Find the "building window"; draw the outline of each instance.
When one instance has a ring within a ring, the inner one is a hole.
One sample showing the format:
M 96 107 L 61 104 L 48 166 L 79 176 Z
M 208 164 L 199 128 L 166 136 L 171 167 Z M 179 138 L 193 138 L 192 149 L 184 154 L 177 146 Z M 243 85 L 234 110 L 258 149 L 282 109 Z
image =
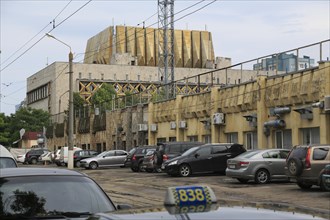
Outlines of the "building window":
M 227 138 L 227 142 L 230 143 L 238 143 L 238 133 L 236 132 L 232 133 L 228 133 L 226 134 Z
M 245 136 L 246 136 L 246 149 L 249 150 L 253 150 L 258 149 L 257 144 L 257 132 L 247 132 Z
M 198 142 L 198 136 L 197 135 L 195 136 L 188 136 L 188 141 L 193 142 Z
M 301 129 L 302 140 L 302 144 L 307 144 L 305 145 L 312 144 L 320 144 L 320 133 L 319 128 L 303 128 L 305 129 Z
M 159 143 L 166 142 L 166 138 L 157 138 L 157 143 Z
M 101 76 L 101 80 L 104 80 L 104 74 L 102 72 Z
M 169 137 L 169 141 L 171 142 L 175 142 L 176 141 L 176 137 Z
M 291 149 L 292 147 L 292 131 L 290 130 L 285 130 L 281 131 L 276 131 L 275 136 L 275 144 L 276 148 L 281 149 Z
M 203 135 L 203 139 L 204 143 L 211 143 L 211 135 Z
M 80 71 L 79 73 L 79 79 L 83 78 L 82 77 L 82 73 Z

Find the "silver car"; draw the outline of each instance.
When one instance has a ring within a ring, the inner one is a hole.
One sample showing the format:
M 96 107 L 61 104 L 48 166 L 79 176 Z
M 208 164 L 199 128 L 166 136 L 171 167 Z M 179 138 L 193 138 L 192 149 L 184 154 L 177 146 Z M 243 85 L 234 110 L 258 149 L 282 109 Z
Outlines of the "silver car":
M 288 180 L 288 179 L 285 173 L 286 159 L 290 151 L 285 149 L 269 149 L 265 150 L 259 150 L 249 151 L 242 154 L 232 159 L 228 159 L 227 163 L 226 176 L 230 177 L 235 178 L 242 183 L 246 183 L 250 180 L 253 180 L 257 183 L 262 184 L 267 183 L 271 180 L 276 179 L 283 179 Z
M 127 155 L 128 154 L 126 151 L 122 150 L 111 150 L 109 151 L 105 151 L 94 157 L 84 159 L 80 161 L 80 167 L 82 167 L 86 169 L 96 169 L 99 167 L 108 167 L 117 166 L 124 167 L 124 163 Z

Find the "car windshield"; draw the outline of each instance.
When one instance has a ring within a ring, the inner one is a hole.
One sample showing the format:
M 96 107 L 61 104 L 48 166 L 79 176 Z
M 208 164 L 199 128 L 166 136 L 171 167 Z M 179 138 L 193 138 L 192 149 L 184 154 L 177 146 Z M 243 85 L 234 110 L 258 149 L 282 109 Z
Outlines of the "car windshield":
M 239 155 L 238 157 L 243 158 L 251 158 L 261 152 L 259 151 L 248 151 L 246 152 L 245 152 Z
M 189 155 L 198 149 L 200 148 L 198 147 L 195 147 L 191 148 L 186 151 L 182 154 L 182 156 L 186 156 Z
M 31 177 L 18 177 L 0 178 L 0 208 L 0 219 L 8 218 L 31 217 L 41 217 L 45 216 L 49 217 L 54 216 L 79 217 L 88 215 L 92 213 L 112 211 L 115 209 L 112 203 L 103 191 L 99 188 L 97 184 L 87 177 L 81 176 L 35 176 Z

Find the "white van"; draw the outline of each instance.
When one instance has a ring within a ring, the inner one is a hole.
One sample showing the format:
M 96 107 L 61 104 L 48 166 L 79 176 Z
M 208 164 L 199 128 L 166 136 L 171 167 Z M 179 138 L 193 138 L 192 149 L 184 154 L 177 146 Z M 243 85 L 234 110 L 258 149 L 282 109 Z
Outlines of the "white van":
M 1 145 L 0 146 L 0 169 L 5 168 L 10 168 L 17 167 L 17 163 L 15 159 L 12 154 L 8 151 L 8 149 Z
M 61 148 L 60 157 L 60 163 L 63 167 L 64 165 L 67 166 L 68 162 L 68 147 L 63 147 Z M 82 150 L 81 148 L 77 147 L 73 147 L 73 152 L 77 151 L 78 150 Z

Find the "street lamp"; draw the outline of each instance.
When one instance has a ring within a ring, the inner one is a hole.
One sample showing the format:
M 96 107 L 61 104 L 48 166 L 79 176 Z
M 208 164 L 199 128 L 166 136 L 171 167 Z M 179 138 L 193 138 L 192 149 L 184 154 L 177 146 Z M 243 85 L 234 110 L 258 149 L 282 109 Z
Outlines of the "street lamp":
M 56 40 L 70 48 L 69 57 L 69 123 L 68 142 L 68 169 L 73 169 L 73 116 L 74 118 L 73 109 L 73 72 L 72 67 L 73 55 L 71 51 L 71 47 L 69 45 L 62 41 L 56 38 L 52 35 L 48 33 L 45 35 Z

